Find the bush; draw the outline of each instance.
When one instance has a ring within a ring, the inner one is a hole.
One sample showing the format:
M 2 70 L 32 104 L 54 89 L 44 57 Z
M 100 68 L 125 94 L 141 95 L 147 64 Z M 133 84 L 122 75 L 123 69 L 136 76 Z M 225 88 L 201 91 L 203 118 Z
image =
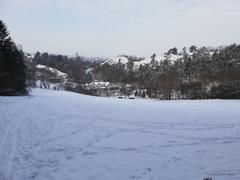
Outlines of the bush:
M 240 99 L 240 81 L 234 81 L 230 82 L 227 82 L 221 83 L 218 85 L 212 87 L 210 93 L 210 98 L 217 99 Z

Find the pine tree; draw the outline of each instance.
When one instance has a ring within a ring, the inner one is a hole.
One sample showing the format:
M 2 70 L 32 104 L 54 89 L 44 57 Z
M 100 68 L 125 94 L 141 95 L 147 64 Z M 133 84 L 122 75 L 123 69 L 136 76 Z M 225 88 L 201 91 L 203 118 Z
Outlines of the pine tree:
M 9 33 L 5 24 L 0 19 L 0 95 L 21 95 L 26 94 L 26 68 L 24 64 L 24 58 L 23 53 L 18 50 L 15 44 L 11 39 L 9 35 Z

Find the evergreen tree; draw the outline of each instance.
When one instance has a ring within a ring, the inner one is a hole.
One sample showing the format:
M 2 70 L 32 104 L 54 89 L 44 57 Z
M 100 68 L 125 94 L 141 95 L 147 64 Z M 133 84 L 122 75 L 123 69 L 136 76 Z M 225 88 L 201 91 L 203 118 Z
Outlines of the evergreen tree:
M 26 68 L 24 64 L 24 58 L 23 53 L 18 50 L 15 44 L 11 39 L 9 35 L 9 33 L 5 24 L 0 19 L 0 95 L 21 95 L 26 94 Z
M 170 49 L 167 54 L 170 55 L 170 54 L 177 55 L 178 54 L 178 50 L 175 46 L 175 48 Z
M 195 45 L 192 45 L 189 49 L 189 51 L 193 53 L 194 52 L 198 49 L 197 48 Z

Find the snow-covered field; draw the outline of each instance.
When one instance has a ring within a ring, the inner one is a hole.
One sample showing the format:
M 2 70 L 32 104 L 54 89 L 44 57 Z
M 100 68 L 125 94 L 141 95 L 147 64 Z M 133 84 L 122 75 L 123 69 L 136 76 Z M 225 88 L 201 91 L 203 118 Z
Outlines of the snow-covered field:
M 61 91 L 54 91 L 37 89 L 32 92 L 32 97 L 0 97 L 0 180 L 137 180 L 201 180 L 206 176 L 210 176 L 217 180 L 235 180 L 240 179 L 240 101 L 236 100 L 176 101 L 132 100 L 92 97 Z

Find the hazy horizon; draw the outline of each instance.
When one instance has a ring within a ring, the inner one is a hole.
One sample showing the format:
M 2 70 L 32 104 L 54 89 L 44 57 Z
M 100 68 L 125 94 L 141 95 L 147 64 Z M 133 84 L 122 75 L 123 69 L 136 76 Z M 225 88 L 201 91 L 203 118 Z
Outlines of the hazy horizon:
M 17 44 L 22 44 L 25 51 L 32 53 L 38 51 L 59 54 L 73 55 L 77 53 L 82 56 L 107 57 L 115 56 L 122 54 L 135 55 L 145 57 L 149 56 L 153 53 L 162 53 L 173 47 L 181 49 L 186 46 L 194 45 L 199 46 L 210 46 L 227 45 L 240 42 L 240 26 L 238 22 L 240 15 L 240 1 L 236 0 L 151 0 L 147 1 L 139 0 L 124 0 L 120 1 L 112 0 L 54 0 L 50 1 L 44 0 L 40 1 L 32 0 L 0 0 L 0 15 L 8 27 L 11 36 Z

